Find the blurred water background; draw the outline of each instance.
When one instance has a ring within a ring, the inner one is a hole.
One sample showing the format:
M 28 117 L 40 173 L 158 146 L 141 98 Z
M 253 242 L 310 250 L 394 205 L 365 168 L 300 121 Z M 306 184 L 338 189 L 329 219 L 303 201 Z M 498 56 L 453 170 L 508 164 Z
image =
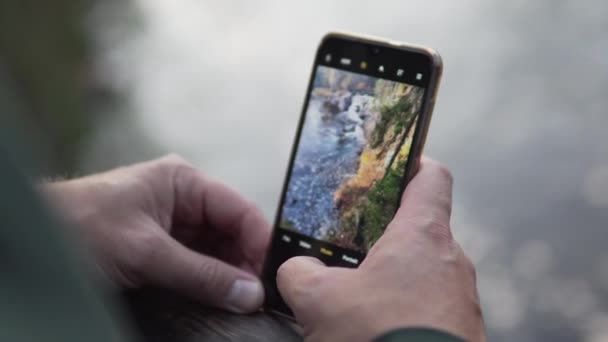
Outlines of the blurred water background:
M 206 172 L 229 183 L 257 203 L 269 219 L 273 219 L 316 45 L 325 32 L 337 29 L 363 33 L 432 46 L 444 56 L 445 72 L 425 152 L 448 165 L 456 178 L 453 230 L 478 267 L 478 279 L 490 340 L 608 342 L 608 158 L 605 132 L 608 127 L 608 1 L 480 1 L 308 1 L 304 2 L 256 1 L 135 0 L 130 2 L 107 0 L 87 9 L 86 23 L 92 43 L 90 60 L 72 52 L 74 64 L 86 59 L 85 77 L 70 69 L 79 79 L 94 80 L 87 98 L 95 109 L 83 118 L 75 114 L 64 118 L 33 117 L 31 121 L 43 129 L 50 123 L 68 141 L 55 148 L 53 171 L 74 175 L 93 172 L 175 151 Z M 0 81 L 7 73 L 4 67 L 0 69 Z M 60 0 L 61 7 L 71 1 Z

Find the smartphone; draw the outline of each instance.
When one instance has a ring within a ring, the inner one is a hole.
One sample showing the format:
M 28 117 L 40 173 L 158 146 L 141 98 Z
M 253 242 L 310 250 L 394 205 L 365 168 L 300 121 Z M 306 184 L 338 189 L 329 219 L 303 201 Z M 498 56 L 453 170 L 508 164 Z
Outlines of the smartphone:
M 266 290 L 265 309 L 291 317 L 292 313 L 279 294 L 276 284 L 277 268 L 289 258 L 303 255 L 316 257 L 329 266 L 356 267 L 361 263 L 370 249 L 379 238 L 399 207 L 401 196 L 408 182 L 417 171 L 429 125 L 442 71 L 442 62 L 438 53 L 429 48 L 345 33 L 329 33 L 322 40 L 317 51 L 280 199 L 269 251 L 266 256 L 263 279 Z

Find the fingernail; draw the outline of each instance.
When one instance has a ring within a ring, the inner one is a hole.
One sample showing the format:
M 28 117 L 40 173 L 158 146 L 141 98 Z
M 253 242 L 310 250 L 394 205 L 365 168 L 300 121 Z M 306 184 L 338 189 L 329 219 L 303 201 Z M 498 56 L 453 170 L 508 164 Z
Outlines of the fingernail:
M 229 310 L 238 313 L 244 313 L 251 312 L 257 309 L 261 306 L 264 296 L 263 287 L 259 281 L 255 281 L 239 279 L 233 283 L 225 299 L 225 307 Z

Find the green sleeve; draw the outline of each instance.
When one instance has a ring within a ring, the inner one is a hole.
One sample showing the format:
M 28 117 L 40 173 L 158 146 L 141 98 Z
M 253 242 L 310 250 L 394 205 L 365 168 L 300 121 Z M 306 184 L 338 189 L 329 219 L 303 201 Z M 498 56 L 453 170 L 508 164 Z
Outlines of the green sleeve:
M 400 328 L 388 332 L 374 339 L 374 342 L 465 342 L 465 340 L 448 333 L 433 329 L 427 328 Z
M 3 146 L 0 142 L 0 327 L 0 341 L 23 342 L 37 341 L 54 342 L 124 342 L 128 329 L 121 322 L 122 311 L 115 309 L 107 293 L 104 301 L 104 291 L 87 277 L 85 264 L 74 249 L 61 235 L 62 228 L 50 211 L 45 208 L 42 202 L 23 176 L 6 157 L 9 153 L 3 153 Z

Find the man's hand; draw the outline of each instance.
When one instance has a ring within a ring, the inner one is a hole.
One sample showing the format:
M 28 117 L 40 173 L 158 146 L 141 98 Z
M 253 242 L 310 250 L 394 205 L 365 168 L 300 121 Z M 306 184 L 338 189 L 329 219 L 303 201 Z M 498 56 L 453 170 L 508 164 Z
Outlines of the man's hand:
M 423 161 L 420 170 L 408 186 L 402 198 L 402 205 L 383 236 L 374 246 L 358 269 L 327 267 L 315 258 L 297 257 L 286 261 L 278 270 L 277 282 L 282 295 L 294 313 L 297 320 L 303 327 L 307 341 L 370 341 L 375 337 L 394 328 L 405 327 L 430 327 L 446 331 L 473 341 L 485 341 L 485 334 L 476 286 L 474 267 L 453 238 L 450 229 L 452 178 L 448 170 L 437 163 L 428 159 Z
M 116 284 L 130 288 L 151 285 L 174 289 L 205 303 L 237 312 L 250 312 L 259 308 L 263 301 L 263 288 L 256 275 L 261 272 L 264 254 L 269 241 L 270 227 L 256 207 L 229 188 L 203 175 L 179 157 L 169 156 L 164 158 L 78 179 L 43 185 L 45 190 L 75 225 L 93 251 L 97 262 L 105 275 Z

